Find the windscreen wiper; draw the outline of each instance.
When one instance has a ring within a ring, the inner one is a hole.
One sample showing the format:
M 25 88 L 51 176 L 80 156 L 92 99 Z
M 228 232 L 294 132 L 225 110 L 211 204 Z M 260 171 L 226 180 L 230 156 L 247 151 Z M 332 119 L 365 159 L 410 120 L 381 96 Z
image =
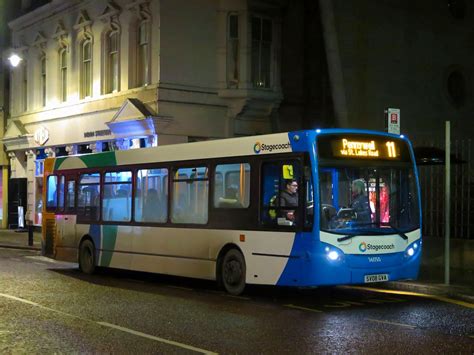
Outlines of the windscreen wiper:
M 337 240 L 338 242 L 342 242 L 353 238 L 354 237 L 362 235 L 363 234 L 351 234 L 343 237 L 338 238 Z M 369 223 L 357 223 L 353 226 L 359 227 L 360 226 L 379 225 L 377 223 L 371 222 Z
M 350 234 L 352 235 L 347 235 L 343 237 L 341 237 L 337 239 L 338 242 L 342 242 L 353 238 L 354 237 L 362 235 L 360 234 Z
M 393 230 L 395 232 L 403 239 L 406 240 L 408 240 L 408 236 L 403 232 L 392 225 L 390 223 L 389 225 Z M 353 238 L 354 237 L 362 235 L 363 234 L 350 234 L 352 235 L 347 235 L 343 237 L 338 238 L 337 240 L 338 242 L 342 242 Z M 359 223 L 355 226 L 361 226 L 378 225 L 378 223 L 370 222 L 372 223 Z
M 408 240 L 408 236 L 403 232 L 397 228 L 395 227 L 390 223 L 389 224 L 389 225 L 393 230 L 394 231 L 403 239 L 406 240 Z

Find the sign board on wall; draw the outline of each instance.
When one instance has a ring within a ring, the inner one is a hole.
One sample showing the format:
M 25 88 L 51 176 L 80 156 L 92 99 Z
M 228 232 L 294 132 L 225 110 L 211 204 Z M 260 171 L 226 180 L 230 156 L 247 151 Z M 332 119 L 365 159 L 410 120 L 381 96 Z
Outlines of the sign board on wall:
M 49 139 L 49 132 L 45 127 L 41 126 L 34 132 L 34 139 L 37 144 L 41 146 L 45 144 Z
M 399 134 L 400 134 L 400 109 L 396 108 L 389 108 L 386 110 L 387 114 L 387 129 L 388 133 Z

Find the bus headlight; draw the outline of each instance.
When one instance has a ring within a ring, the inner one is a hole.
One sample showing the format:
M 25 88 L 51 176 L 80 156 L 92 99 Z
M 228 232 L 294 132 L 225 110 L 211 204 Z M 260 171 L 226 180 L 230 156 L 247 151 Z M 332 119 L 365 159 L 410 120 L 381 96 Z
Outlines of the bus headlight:
M 334 261 L 338 259 L 339 257 L 339 253 L 337 251 L 331 250 L 333 251 L 329 251 L 327 254 L 328 259 Z
M 406 250 L 405 251 L 405 257 L 411 257 L 415 255 L 421 248 L 421 241 L 417 241 L 408 246 Z

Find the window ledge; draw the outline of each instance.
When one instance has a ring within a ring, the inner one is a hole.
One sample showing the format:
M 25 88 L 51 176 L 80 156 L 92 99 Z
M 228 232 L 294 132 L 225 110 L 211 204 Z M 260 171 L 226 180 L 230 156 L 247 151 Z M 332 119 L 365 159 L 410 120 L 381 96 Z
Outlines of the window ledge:
M 280 89 L 276 90 L 270 89 L 229 89 L 225 88 L 227 89 L 222 89 L 218 91 L 218 96 L 223 98 L 236 99 L 245 99 L 250 98 L 250 99 L 273 100 L 282 100 L 283 94 Z

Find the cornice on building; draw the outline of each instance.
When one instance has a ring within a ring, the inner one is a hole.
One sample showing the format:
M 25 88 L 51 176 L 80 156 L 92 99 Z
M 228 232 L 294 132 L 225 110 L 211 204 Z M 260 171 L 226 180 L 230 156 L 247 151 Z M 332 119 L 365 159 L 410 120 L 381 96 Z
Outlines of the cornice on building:
M 13 31 L 19 31 L 34 24 L 47 18 L 49 18 L 58 14 L 69 8 L 74 7 L 82 3 L 80 0 L 52 0 L 51 2 L 13 20 L 8 23 L 9 28 Z

